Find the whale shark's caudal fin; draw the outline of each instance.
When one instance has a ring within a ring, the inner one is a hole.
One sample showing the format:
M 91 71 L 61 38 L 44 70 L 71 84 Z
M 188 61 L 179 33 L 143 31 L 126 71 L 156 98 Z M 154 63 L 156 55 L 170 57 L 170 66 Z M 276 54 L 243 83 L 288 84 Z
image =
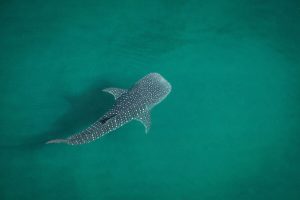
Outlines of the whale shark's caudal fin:
M 68 140 L 64 139 L 55 139 L 53 140 L 47 141 L 46 144 L 57 143 L 68 143 Z

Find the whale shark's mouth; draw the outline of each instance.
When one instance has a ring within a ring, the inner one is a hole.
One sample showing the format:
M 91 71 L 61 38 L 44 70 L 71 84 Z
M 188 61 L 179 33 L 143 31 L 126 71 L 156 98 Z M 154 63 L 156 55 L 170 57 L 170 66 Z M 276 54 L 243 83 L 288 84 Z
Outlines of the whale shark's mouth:
M 163 77 L 162 83 L 163 81 L 164 85 L 168 91 L 168 94 L 171 92 L 172 88 L 171 84 L 165 79 Z
M 160 75 L 159 80 L 162 85 L 162 86 L 166 92 L 167 94 L 165 95 L 167 95 L 171 92 L 172 88 L 171 84 L 165 79 L 161 76 Z
M 170 92 L 172 88 L 171 84 L 161 75 L 158 73 L 151 73 L 147 76 L 149 76 L 154 79 L 155 79 L 162 84 L 167 91 L 167 93 L 171 93 Z

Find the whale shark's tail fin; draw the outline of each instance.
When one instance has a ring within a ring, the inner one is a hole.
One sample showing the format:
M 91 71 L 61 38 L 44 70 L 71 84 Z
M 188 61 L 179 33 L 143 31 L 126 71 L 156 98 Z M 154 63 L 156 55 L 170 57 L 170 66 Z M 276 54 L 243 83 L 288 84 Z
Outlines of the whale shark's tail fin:
M 46 142 L 46 144 L 57 143 L 68 143 L 68 140 L 66 139 L 53 139 L 55 140 L 50 140 Z

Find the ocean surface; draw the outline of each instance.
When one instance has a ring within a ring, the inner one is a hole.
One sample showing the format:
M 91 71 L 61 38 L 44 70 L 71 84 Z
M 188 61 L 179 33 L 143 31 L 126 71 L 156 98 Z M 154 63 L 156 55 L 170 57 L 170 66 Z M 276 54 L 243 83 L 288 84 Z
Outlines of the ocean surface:
M 0 7 L 0 200 L 56 199 L 65 200 L 109 200 L 128 199 L 151 200 L 156 199 L 187 200 L 300 200 L 300 0 L 231 0 L 154 0 L 150 1 L 130 0 L 76 0 L 72 1 L 56 0 L 39 1 L 35 0 L 2 0 Z M 172 84 L 173 90 L 165 100 L 151 111 L 152 127 L 146 136 L 142 123 L 134 121 L 90 144 L 79 146 L 71 146 L 60 144 L 45 145 L 46 140 L 67 137 L 85 128 L 102 116 L 114 103 L 113 97 L 100 90 L 109 87 L 130 88 L 135 82 L 150 72 L 159 72 Z

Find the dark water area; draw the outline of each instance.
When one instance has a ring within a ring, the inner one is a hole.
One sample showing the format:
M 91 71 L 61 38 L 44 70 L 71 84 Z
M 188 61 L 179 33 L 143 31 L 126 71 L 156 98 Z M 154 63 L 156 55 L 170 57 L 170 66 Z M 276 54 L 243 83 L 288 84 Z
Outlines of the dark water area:
M 287 199 L 300 200 L 300 103 L 300 2 L 295 0 L 279 1 L 238 0 L 230 1 L 221 0 L 209 1 L 192 0 L 116 1 L 81 0 L 73 1 L 0 1 L 0 8 L 0 109 L 0 200 L 25 199 L 190 199 L 211 200 L 215 199 L 246 200 Z M 102 116 L 114 104 L 114 98 L 100 90 L 109 87 L 129 88 L 139 79 L 151 72 L 159 72 L 172 84 L 173 89 L 169 97 L 151 111 L 152 125 L 150 131 L 146 136 L 142 123 L 134 121 L 90 144 L 80 146 L 54 145 L 45 145 L 46 140 L 67 137 L 85 128 Z

